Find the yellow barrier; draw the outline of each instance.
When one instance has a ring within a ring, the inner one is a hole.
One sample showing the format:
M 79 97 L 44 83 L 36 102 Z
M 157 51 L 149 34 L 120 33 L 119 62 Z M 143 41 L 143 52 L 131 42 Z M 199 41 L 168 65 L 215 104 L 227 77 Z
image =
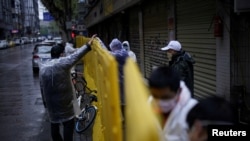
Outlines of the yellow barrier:
M 126 106 L 126 140 L 129 141 L 159 141 L 161 140 L 160 135 L 161 131 L 159 126 L 158 119 L 153 111 L 152 107 L 148 101 L 149 92 L 144 82 L 144 80 L 140 72 L 139 71 L 138 66 L 131 59 L 127 59 L 127 61 L 124 70 L 125 78 L 125 82 Z
M 94 125 L 93 132 L 93 141 L 122 141 L 122 133 L 121 116 L 120 103 L 119 92 L 118 73 L 118 69 L 116 61 L 114 57 L 107 51 L 102 48 L 100 43 L 96 40 L 94 40 L 91 51 L 83 58 L 84 76 L 90 88 L 97 90 L 98 103 L 94 103 L 98 108 L 98 110 Z M 76 36 L 76 43 L 77 47 L 79 47 L 86 43 L 90 39 L 80 36 Z

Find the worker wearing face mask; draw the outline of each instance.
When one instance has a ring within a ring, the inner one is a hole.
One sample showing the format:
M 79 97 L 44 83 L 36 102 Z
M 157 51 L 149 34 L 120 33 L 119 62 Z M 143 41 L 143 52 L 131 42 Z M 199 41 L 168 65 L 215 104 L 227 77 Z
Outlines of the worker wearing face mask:
M 158 67 L 152 72 L 149 78 L 149 88 L 152 95 L 150 98 L 150 102 L 154 105 L 155 110 L 161 118 L 160 122 L 162 129 L 162 137 L 164 141 L 183 141 L 188 140 L 187 129 L 188 131 L 188 125 L 186 121 L 186 116 L 190 109 L 197 104 L 197 101 L 191 97 L 191 94 L 184 81 L 180 79 L 179 73 L 172 68 L 168 67 Z
M 193 66 L 195 63 L 195 62 L 191 55 L 187 52 L 183 50 L 181 45 L 179 41 L 173 41 L 170 41 L 168 45 L 160 49 L 167 52 L 167 57 L 169 62 L 169 66 L 174 69 L 180 74 L 181 80 L 183 80 L 184 81 L 191 92 L 192 98 L 194 94 L 194 81 Z

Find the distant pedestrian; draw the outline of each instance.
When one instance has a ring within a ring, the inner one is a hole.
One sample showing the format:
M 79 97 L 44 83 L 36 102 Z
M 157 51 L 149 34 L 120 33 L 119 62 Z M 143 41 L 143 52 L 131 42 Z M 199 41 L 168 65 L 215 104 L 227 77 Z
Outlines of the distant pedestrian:
M 70 41 L 71 42 L 66 42 L 65 49 L 64 53 L 65 51 L 65 56 L 68 56 L 77 51 L 77 50 L 78 49 L 73 47 L 73 43 Z M 73 66 L 71 70 L 71 73 L 74 73 L 75 71 L 75 66 Z
M 192 98 L 194 95 L 194 72 L 193 66 L 195 63 L 194 59 L 191 56 L 191 55 L 183 50 L 181 45 L 179 41 L 170 41 L 168 45 L 165 47 L 161 48 L 161 50 L 166 51 L 167 51 L 167 56 L 169 60 L 169 66 L 177 71 L 180 75 L 182 80 L 184 81 L 191 92 Z
M 21 49 L 22 47 L 22 39 L 19 39 L 20 47 Z
M 136 63 L 137 61 L 137 59 L 135 53 L 130 49 L 130 45 L 128 41 L 124 41 L 122 44 L 124 49 L 128 52 L 129 57 L 131 57 Z
M 67 56 L 75 52 L 77 49 L 72 46 L 74 45 L 70 42 L 66 42 L 65 49 L 65 55 Z

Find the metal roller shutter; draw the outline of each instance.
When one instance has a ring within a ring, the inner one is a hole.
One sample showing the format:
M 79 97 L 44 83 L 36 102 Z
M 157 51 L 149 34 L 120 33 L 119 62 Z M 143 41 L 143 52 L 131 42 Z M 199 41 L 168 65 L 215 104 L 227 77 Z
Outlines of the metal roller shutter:
M 203 98 L 209 95 L 212 95 L 216 93 L 216 41 L 213 34 L 213 30 L 209 30 L 212 19 L 216 11 L 215 0 L 194 0 L 187 2 L 182 1 L 184 0 L 177 0 L 176 6 L 177 28 L 177 33 L 176 31 L 177 39 L 182 43 L 183 49 L 187 51 L 192 54 L 196 62 L 194 66 L 194 93 L 197 98 Z
M 140 49 L 139 32 L 139 22 L 138 11 L 138 7 L 137 9 L 133 9 L 130 11 L 129 18 L 129 38 L 131 50 L 136 54 L 137 59 L 137 63 L 139 64 L 144 61 L 142 59 L 141 61 L 140 54 Z
M 166 64 L 167 60 L 166 53 L 159 49 L 165 46 L 166 46 L 168 40 L 167 15 L 167 1 L 163 0 L 160 0 L 156 2 L 151 1 L 151 3 L 149 3 L 145 4 L 143 11 L 143 19 L 144 25 L 143 23 L 144 39 L 144 55 L 145 61 L 144 59 L 145 67 L 145 77 L 148 78 L 154 66 L 160 66 L 164 64 Z

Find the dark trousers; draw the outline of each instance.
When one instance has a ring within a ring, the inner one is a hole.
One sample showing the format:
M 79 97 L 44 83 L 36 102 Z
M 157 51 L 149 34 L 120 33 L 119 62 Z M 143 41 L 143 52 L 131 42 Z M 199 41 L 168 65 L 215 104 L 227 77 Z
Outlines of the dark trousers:
M 64 140 L 63 140 L 61 135 L 60 134 L 60 123 L 51 123 L 51 133 L 53 141 L 73 141 L 74 124 L 75 123 L 74 118 L 70 120 L 62 123 L 63 125 L 63 134 Z

